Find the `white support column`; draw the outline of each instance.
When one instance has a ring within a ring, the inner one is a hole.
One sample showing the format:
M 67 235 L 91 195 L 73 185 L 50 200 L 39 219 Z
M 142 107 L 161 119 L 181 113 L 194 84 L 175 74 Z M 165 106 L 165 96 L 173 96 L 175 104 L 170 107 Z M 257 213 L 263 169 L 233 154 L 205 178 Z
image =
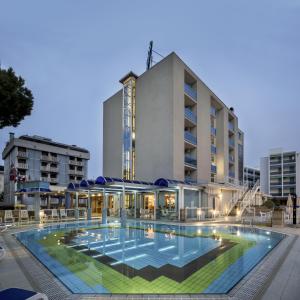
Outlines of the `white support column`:
M 120 214 L 121 222 L 121 226 L 125 226 L 126 224 L 126 216 L 125 199 L 126 195 L 125 190 L 125 184 L 123 184 L 122 191 L 122 199 L 120 205 Z
M 35 193 L 34 196 L 34 213 L 35 221 L 39 222 L 40 220 L 40 195 L 39 193 Z
M 156 220 L 156 215 L 157 207 L 158 193 L 156 190 L 154 193 L 154 208 L 153 219 Z
M 178 220 L 180 221 L 181 208 L 182 210 L 184 207 L 184 188 L 182 187 L 179 188 L 178 197 L 179 197 L 178 202 Z
M 103 200 L 102 215 L 102 224 L 107 224 L 107 204 L 108 200 L 107 202 L 108 195 L 106 193 L 105 189 L 103 189 Z
M 92 212 L 91 205 L 90 190 L 88 190 L 88 198 L 87 203 L 88 201 L 87 216 L 87 220 L 91 220 L 92 218 L 91 214 Z
M 137 204 L 137 193 L 135 190 L 134 195 L 134 217 L 136 220 L 136 216 Z
M 78 222 L 79 218 L 79 214 L 78 203 L 78 195 L 79 197 L 78 192 L 75 192 L 75 218 Z

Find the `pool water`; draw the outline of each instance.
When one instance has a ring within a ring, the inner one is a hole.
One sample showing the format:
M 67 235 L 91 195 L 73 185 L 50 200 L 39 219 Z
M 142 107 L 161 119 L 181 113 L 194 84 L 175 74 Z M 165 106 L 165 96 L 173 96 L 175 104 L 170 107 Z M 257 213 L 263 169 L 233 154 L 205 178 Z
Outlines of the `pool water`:
M 91 293 L 102 294 L 183 294 L 216 293 L 227 293 L 268 253 L 285 237 L 281 234 L 264 230 L 233 226 L 194 226 L 174 225 L 129 221 L 125 227 L 121 227 L 119 223 L 111 223 L 104 225 L 96 223 L 71 223 L 45 227 L 40 229 L 21 232 L 16 234 L 17 239 L 29 250 L 67 287 L 74 293 L 87 294 Z

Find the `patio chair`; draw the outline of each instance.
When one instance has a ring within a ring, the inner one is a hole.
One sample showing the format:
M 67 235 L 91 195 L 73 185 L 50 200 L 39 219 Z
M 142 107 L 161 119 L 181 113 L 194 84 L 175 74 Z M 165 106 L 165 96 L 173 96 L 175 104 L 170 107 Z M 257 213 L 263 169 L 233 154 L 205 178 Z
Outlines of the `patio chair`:
M 15 218 L 14 218 L 12 210 L 5 210 L 4 217 L 4 223 L 10 223 L 14 224 L 15 220 Z
M 61 221 L 62 220 L 67 220 L 68 218 L 67 214 L 65 209 L 60 209 L 59 212 Z
M 27 224 L 29 222 L 29 218 L 28 211 L 26 210 L 20 210 L 19 215 L 19 222 L 21 222 L 25 220 L 26 222 L 27 220 Z
M 48 297 L 44 294 L 33 291 L 23 289 L 15 288 L 11 288 L 7 289 L 0 291 L 0 299 L 11 299 L 26 300 L 24 299 L 31 300 L 48 300 Z
M 56 220 L 58 221 L 59 219 L 59 217 L 57 209 L 52 209 L 51 218 L 53 221 Z

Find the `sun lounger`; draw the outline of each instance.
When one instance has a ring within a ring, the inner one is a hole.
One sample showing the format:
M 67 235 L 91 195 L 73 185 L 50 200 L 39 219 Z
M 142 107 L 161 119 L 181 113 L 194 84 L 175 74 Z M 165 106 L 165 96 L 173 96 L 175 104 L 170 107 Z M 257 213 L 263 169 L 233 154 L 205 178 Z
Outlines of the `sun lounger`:
M 25 299 L 30 300 L 48 300 L 48 297 L 44 294 L 33 291 L 26 290 L 17 288 L 11 288 L 7 289 L 0 291 L 0 299 L 16 299 L 21 300 Z
M 15 222 L 15 218 L 14 218 L 12 210 L 5 210 L 4 217 L 4 223 L 13 223 Z
M 29 222 L 29 218 L 28 211 L 26 210 L 20 210 L 19 215 L 19 222 L 26 221 L 27 221 L 27 223 Z

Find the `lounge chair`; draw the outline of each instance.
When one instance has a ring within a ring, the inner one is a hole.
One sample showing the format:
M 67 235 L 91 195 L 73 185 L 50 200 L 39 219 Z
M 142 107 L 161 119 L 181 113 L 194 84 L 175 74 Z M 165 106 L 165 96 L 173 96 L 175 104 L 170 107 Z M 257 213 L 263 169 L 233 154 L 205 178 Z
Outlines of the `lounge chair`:
M 27 220 L 27 224 L 29 222 L 29 218 L 28 211 L 26 210 L 20 210 L 19 215 L 19 222 L 21 222 L 25 220 L 26 222 Z
M 67 214 L 65 209 L 60 209 L 59 212 L 61 221 L 62 220 L 67 220 L 68 218 Z
M 48 297 L 44 294 L 33 291 L 26 290 L 17 288 L 11 288 L 7 289 L 0 291 L 0 299 L 16 299 L 21 300 L 25 299 L 30 300 L 48 300 Z
M 57 209 L 52 209 L 51 218 L 53 221 L 56 220 L 58 221 L 59 219 L 59 217 Z
M 4 223 L 13 223 L 14 225 L 15 219 L 16 218 L 14 218 L 12 210 L 5 210 L 4 219 Z

